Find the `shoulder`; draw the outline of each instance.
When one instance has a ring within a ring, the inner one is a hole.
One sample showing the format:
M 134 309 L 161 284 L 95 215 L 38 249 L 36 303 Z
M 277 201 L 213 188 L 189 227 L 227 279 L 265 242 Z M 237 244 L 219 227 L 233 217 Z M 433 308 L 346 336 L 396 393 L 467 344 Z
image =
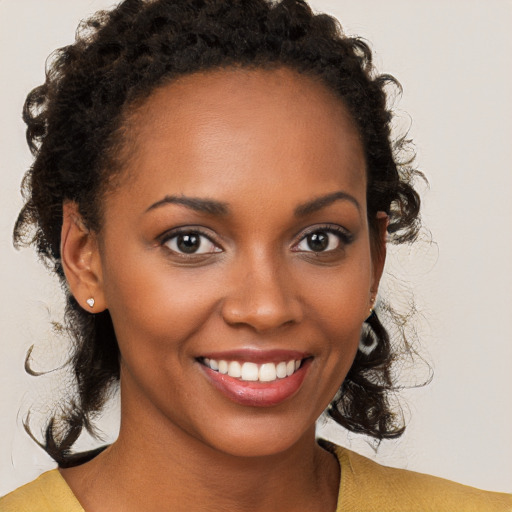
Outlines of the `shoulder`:
M 0 499 L 0 512 L 84 512 L 80 505 L 57 469 L 44 473 L 35 480 L 21 487 Z
M 365 457 L 340 447 L 334 447 L 341 469 L 341 476 L 338 512 L 421 512 L 512 512 L 512 495 L 485 491 L 440 478 L 411 471 L 383 466 Z

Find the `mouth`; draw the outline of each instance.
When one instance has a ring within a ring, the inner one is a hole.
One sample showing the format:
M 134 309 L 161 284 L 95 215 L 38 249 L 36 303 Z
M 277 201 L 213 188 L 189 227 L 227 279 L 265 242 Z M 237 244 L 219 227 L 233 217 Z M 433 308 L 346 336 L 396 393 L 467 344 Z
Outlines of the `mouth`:
M 297 393 L 302 385 L 313 357 L 299 352 L 278 351 L 262 353 L 246 353 L 214 354 L 196 358 L 203 372 L 212 385 L 226 397 L 237 404 L 252 407 L 267 407 L 277 405 L 288 399 Z
M 303 359 L 291 359 L 287 361 L 281 361 L 277 363 L 271 362 L 267 362 L 260 364 L 253 362 L 245 362 L 235 360 L 231 361 L 223 359 L 200 358 L 200 362 L 204 365 L 212 370 L 221 374 L 247 382 L 272 382 L 292 376 L 301 366 Z

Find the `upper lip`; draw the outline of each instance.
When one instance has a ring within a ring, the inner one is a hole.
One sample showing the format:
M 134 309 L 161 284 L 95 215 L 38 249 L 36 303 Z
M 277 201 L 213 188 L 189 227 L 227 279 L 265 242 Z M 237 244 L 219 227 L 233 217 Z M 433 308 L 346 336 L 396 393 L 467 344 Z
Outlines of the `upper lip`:
M 302 351 L 279 349 L 268 350 L 248 349 L 236 349 L 234 350 L 215 352 L 208 352 L 203 354 L 197 359 L 203 359 L 205 358 L 217 360 L 248 362 L 259 363 L 270 363 L 268 362 L 278 363 L 283 361 L 300 360 L 310 357 L 312 355 Z

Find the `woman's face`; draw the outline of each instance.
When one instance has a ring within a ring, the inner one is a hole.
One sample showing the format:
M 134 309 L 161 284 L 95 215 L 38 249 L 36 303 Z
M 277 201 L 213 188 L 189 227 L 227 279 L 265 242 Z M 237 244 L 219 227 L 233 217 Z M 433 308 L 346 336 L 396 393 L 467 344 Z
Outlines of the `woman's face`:
M 250 456 L 277 453 L 312 435 L 315 421 L 336 392 L 350 368 L 357 349 L 362 322 L 368 316 L 372 291 L 376 290 L 383 262 L 372 257 L 367 219 L 365 162 L 359 136 L 343 105 L 323 85 L 286 69 L 274 70 L 227 70 L 186 76 L 155 91 L 126 124 L 130 142 L 126 167 L 117 189 L 106 197 L 103 228 L 99 236 L 100 282 L 115 328 L 121 353 L 121 382 L 124 424 L 162 432 L 177 432 L 225 453 Z

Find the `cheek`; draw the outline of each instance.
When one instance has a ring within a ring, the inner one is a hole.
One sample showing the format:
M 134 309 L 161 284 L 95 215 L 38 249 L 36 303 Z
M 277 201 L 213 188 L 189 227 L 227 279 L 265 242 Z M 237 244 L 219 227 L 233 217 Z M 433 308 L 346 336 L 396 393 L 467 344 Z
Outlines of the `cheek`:
M 220 287 L 211 285 L 213 275 L 208 282 L 204 271 L 187 272 L 164 264 L 157 258 L 140 255 L 138 258 L 127 258 L 107 259 L 105 263 L 104 286 L 107 303 L 113 321 L 121 352 L 127 343 L 150 343 L 154 349 L 160 347 L 162 354 L 171 342 L 179 348 L 180 341 L 188 338 L 203 325 L 216 307 L 217 301 L 213 291 Z M 158 350 L 152 354 L 158 358 Z
M 346 265 L 327 273 L 323 272 L 308 273 L 306 282 L 307 288 L 318 291 L 310 294 L 310 299 L 307 306 L 309 319 L 312 325 L 312 334 L 321 333 L 323 338 L 326 342 L 320 347 L 325 371 L 325 391 L 326 395 L 332 396 L 338 389 L 350 368 L 356 354 L 360 339 L 362 325 L 369 313 L 369 299 L 372 280 L 372 268 L 369 250 L 357 251 L 357 256 L 350 259 Z
M 372 266 L 369 251 L 357 251 L 357 257 L 351 257 L 347 264 L 328 272 L 323 269 L 315 269 L 305 274 L 305 287 L 309 291 L 309 307 L 314 310 L 313 317 L 317 318 L 318 322 L 333 335 L 350 331 L 359 333 L 361 325 L 369 313 L 370 290 L 372 281 Z

